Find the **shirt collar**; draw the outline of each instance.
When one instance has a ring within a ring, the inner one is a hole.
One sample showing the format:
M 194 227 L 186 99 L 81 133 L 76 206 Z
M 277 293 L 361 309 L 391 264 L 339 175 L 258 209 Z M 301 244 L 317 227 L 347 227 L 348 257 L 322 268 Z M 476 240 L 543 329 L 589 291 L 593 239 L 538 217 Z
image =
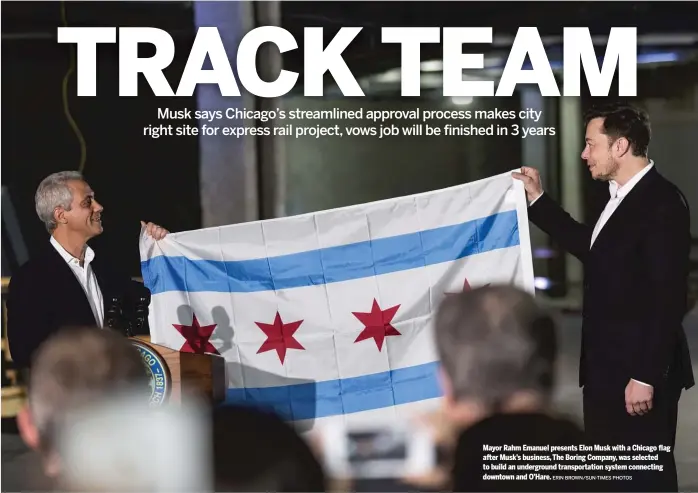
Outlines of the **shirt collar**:
M 58 252 L 65 261 L 67 263 L 70 265 L 79 265 L 79 260 L 72 255 L 56 240 L 54 236 L 50 236 L 50 242 L 53 246 Z M 94 259 L 95 255 L 94 251 L 88 246 L 86 246 L 84 263 L 85 267 Z
M 632 189 L 650 170 L 654 166 L 654 162 L 651 159 L 648 164 L 642 170 L 637 173 L 624 185 L 620 187 L 614 179 L 609 182 L 609 191 L 611 199 L 619 198 L 621 199 L 627 195 Z

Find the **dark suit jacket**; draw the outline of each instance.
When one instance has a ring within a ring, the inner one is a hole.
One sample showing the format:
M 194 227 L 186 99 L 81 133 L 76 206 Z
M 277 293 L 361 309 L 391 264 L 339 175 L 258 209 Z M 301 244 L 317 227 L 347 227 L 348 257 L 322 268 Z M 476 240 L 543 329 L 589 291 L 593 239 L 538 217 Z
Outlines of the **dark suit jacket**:
M 545 193 L 529 208 L 529 219 L 548 234 L 560 245 L 584 263 L 584 286 L 582 348 L 580 371 L 580 385 L 586 389 L 618 391 L 632 378 L 657 387 L 671 383 L 687 389 L 695 384 L 686 337 L 682 324 L 687 311 L 690 238 L 690 214 L 686 200 L 677 188 L 652 168 L 627 195 L 602 229 L 591 250 L 589 246 L 594 225 L 584 225 L 577 222 Z
M 490 476 L 536 474 L 535 470 L 506 470 L 483 469 L 485 464 L 517 464 L 552 464 L 548 462 L 523 459 L 522 454 L 531 455 L 551 455 L 551 451 L 523 451 L 523 445 L 534 446 L 577 446 L 586 443 L 586 439 L 580 427 L 568 419 L 541 413 L 497 414 L 484 419 L 463 431 L 459 436 L 454 455 L 452 474 L 453 492 L 472 491 L 476 492 L 493 491 L 593 491 L 592 484 L 586 481 L 566 481 L 533 477 L 525 479 L 496 479 Z M 566 472 L 542 470 L 537 473 L 543 475 L 583 475 L 584 472 Z M 522 447 L 521 451 L 503 450 L 504 445 Z M 500 458 L 501 453 L 510 457 L 519 454 L 517 459 L 506 461 Z M 485 446 L 501 447 L 496 451 L 486 451 Z M 579 453 L 569 449 L 568 452 L 557 452 L 563 455 Z M 496 456 L 497 460 L 491 460 L 485 457 L 489 454 Z M 485 480 L 484 475 L 491 475 Z
M 40 254 L 27 262 L 11 277 L 7 301 L 7 337 L 11 355 L 16 368 L 29 368 L 33 356 L 39 345 L 63 326 L 95 326 L 96 322 L 85 292 L 68 265 L 48 241 L 46 247 Z M 149 291 L 142 284 L 134 282 L 126 275 L 114 269 L 107 258 L 97 254 L 91 264 L 103 295 L 105 316 L 112 299 L 116 297 L 120 298 L 126 310 L 133 305 L 139 296 L 149 296 Z

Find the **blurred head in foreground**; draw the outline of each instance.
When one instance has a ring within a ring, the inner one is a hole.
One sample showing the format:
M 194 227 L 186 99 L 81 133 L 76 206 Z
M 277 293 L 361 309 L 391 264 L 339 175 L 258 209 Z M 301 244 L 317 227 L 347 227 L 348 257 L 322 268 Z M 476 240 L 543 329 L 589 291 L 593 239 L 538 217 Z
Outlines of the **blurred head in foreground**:
M 58 433 L 57 450 L 62 462 L 62 471 L 59 486 L 63 491 L 82 492 L 188 493 L 211 491 L 211 449 L 207 408 L 191 399 L 175 406 L 150 407 L 146 399 L 133 395 L 118 395 L 111 399 L 105 400 L 72 413 Z
M 325 491 L 325 476 L 322 467 L 303 438 L 289 425 L 275 415 L 251 408 L 232 406 L 224 406 L 215 409 L 213 413 L 213 452 L 215 483 L 215 491 L 227 491 L 312 492 Z
M 45 472 L 49 476 L 54 477 L 60 475 L 61 463 L 56 448 L 56 434 L 71 413 L 85 406 L 114 395 L 132 393 L 147 402 L 149 382 L 143 361 L 135 347 L 124 337 L 114 332 L 93 327 L 65 328 L 46 341 L 37 352 L 28 382 L 28 403 L 18 416 L 18 424 L 22 438 L 29 447 L 39 452 L 42 456 Z
M 466 424 L 496 412 L 508 412 L 540 410 L 547 406 L 553 389 L 556 351 L 556 338 L 554 322 L 537 304 L 531 295 L 512 286 L 487 286 L 447 297 L 441 304 L 437 314 L 435 327 L 436 343 L 442 364 L 442 379 L 446 411 L 453 422 Z

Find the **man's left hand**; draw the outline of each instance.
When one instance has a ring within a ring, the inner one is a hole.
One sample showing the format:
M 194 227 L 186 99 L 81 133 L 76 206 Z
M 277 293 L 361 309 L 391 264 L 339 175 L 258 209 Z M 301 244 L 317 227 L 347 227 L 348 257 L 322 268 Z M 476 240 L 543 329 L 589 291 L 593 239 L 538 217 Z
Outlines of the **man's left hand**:
M 141 226 L 146 228 L 146 233 L 154 239 L 159 240 L 163 239 L 169 232 L 169 231 L 162 227 L 158 225 L 151 222 L 146 223 L 143 221 L 141 221 Z
M 625 389 L 625 396 L 626 410 L 630 415 L 637 416 L 643 415 L 647 413 L 652 409 L 653 393 L 653 387 L 649 385 L 644 385 L 631 379 Z

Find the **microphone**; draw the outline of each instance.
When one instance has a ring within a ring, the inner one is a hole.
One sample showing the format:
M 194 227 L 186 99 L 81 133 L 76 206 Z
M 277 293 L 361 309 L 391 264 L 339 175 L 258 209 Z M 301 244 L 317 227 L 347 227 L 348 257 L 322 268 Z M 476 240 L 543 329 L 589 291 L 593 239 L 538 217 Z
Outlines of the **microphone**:
M 115 296 L 111 298 L 105 317 L 105 325 L 113 330 L 121 333 L 128 337 L 132 336 L 130 325 L 125 319 L 121 298 Z
M 147 324 L 148 313 L 149 297 L 145 296 L 140 296 L 136 304 L 133 320 L 129 323 L 131 334 L 140 335 L 149 335 L 149 328 Z

